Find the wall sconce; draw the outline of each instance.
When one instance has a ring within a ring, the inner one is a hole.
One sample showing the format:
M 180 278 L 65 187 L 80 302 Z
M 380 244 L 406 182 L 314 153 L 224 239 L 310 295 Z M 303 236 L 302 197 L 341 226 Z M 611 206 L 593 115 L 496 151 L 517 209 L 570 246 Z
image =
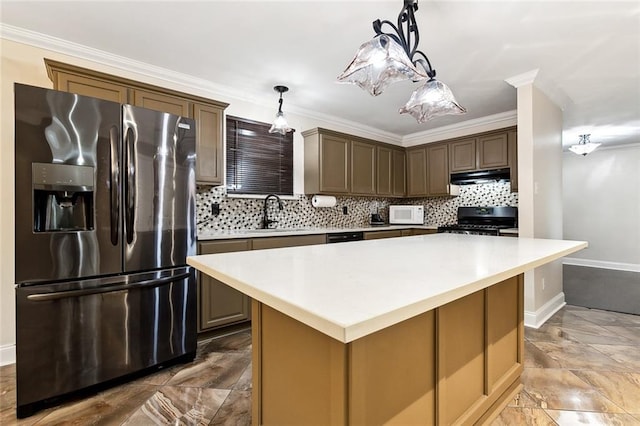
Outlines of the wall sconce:
M 580 140 L 578 144 L 573 145 L 569 147 L 570 151 L 576 154 L 585 156 L 590 153 L 594 151 L 597 147 L 601 145 L 600 143 L 594 143 L 590 142 L 590 134 L 585 134 L 583 135 L 579 135 Z
M 464 114 L 467 110 L 458 104 L 450 89 L 446 85 L 435 78 L 436 73 L 426 55 L 417 49 L 419 38 L 419 33 L 414 13 L 418 8 L 418 0 L 404 0 L 404 5 L 397 18 L 397 26 L 387 20 L 377 20 L 373 22 L 373 29 L 376 34 L 372 40 L 361 45 L 354 58 L 343 72 L 337 78 L 339 82 L 355 84 L 377 97 L 391 83 L 410 79 L 415 82 L 428 79 L 425 84 L 413 92 L 408 102 L 398 111 L 402 114 L 409 113 L 421 124 L 434 117 L 449 114 Z M 383 25 L 388 25 L 394 31 L 388 34 L 382 31 Z M 424 71 L 417 69 L 418 64 Z
M 293 129 L 289 127 L 285 117 L 282 111 L 282 107 L 283 101 L 282 94 L 290 90 L 285 86 L 278 85 L 274 87 L 274 90 L 280 94 L 279 101 L 279 108 L 273 123 L 271 127 L 268 132 L 271 133 L 278 133 L 284 136 L 287 133 L 293 130 Z

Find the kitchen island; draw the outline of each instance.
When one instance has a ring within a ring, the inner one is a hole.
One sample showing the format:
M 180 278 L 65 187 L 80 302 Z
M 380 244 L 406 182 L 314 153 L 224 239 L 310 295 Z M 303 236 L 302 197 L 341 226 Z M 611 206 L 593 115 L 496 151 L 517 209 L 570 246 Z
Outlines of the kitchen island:
M 253 424 L 351 424 L 472 424 L 490 419 L 519 388 L 523 351 L 523 273 L 586 247 L 585 242 L 444 234 L 189 257 L 188 264 L 253 298 L 252 328 L 253 344 Z

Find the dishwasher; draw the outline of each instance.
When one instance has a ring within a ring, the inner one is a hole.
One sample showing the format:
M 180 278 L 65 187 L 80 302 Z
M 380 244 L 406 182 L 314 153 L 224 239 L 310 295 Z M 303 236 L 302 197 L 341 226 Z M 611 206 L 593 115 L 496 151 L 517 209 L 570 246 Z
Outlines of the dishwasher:
M 347 232 L 331 233 L 327 234 L 327 244 L 332 243 L 336 243 L 352 241 L 360 241 L 364 239 L 363 231 L 350 231 L 352 232 Z

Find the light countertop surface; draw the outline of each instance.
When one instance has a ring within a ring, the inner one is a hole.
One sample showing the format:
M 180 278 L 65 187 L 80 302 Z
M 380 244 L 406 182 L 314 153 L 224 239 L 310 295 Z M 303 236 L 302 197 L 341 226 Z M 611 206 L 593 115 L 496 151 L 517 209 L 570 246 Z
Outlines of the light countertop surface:
M 315 227 L 309 227 L 289 229 L 285 228 L 279 229 L 248 229 L 226 230 L 208 230 L 199 232 L 197 237 L 199 241 L 239 238 L 252 238 L 282 236 L 305 235 L 324 234 L 346 232 L 353 232 L 364 231 L 362 232 L 392 230 L 415 229 L 437 230 L 437 226 L 433 225 L 385 225 L 383 226 L 357 227 L 351 228 L 341 228 L 327 227 L 323 228 Z
M 229 253 L 192 256 L 187 259 L 188 264 L 269 306 L 344 343 L 349 342 L 450 302 L 484 288 L 587 247 L 587 242 L 450 234 L 430 235 Z

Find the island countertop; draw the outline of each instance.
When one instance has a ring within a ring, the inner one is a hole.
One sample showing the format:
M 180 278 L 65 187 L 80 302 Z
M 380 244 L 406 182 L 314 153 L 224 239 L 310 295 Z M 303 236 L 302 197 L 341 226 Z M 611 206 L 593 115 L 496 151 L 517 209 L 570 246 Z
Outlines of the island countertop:
M 428 311 L 514 276 L 587 247 L 587 242 L 574 241 L 449 234 L 431 235 L 241 252 L 192 256 L 187 259 L 188 264 L 239 291 L 343 343 L 347 343 Z

